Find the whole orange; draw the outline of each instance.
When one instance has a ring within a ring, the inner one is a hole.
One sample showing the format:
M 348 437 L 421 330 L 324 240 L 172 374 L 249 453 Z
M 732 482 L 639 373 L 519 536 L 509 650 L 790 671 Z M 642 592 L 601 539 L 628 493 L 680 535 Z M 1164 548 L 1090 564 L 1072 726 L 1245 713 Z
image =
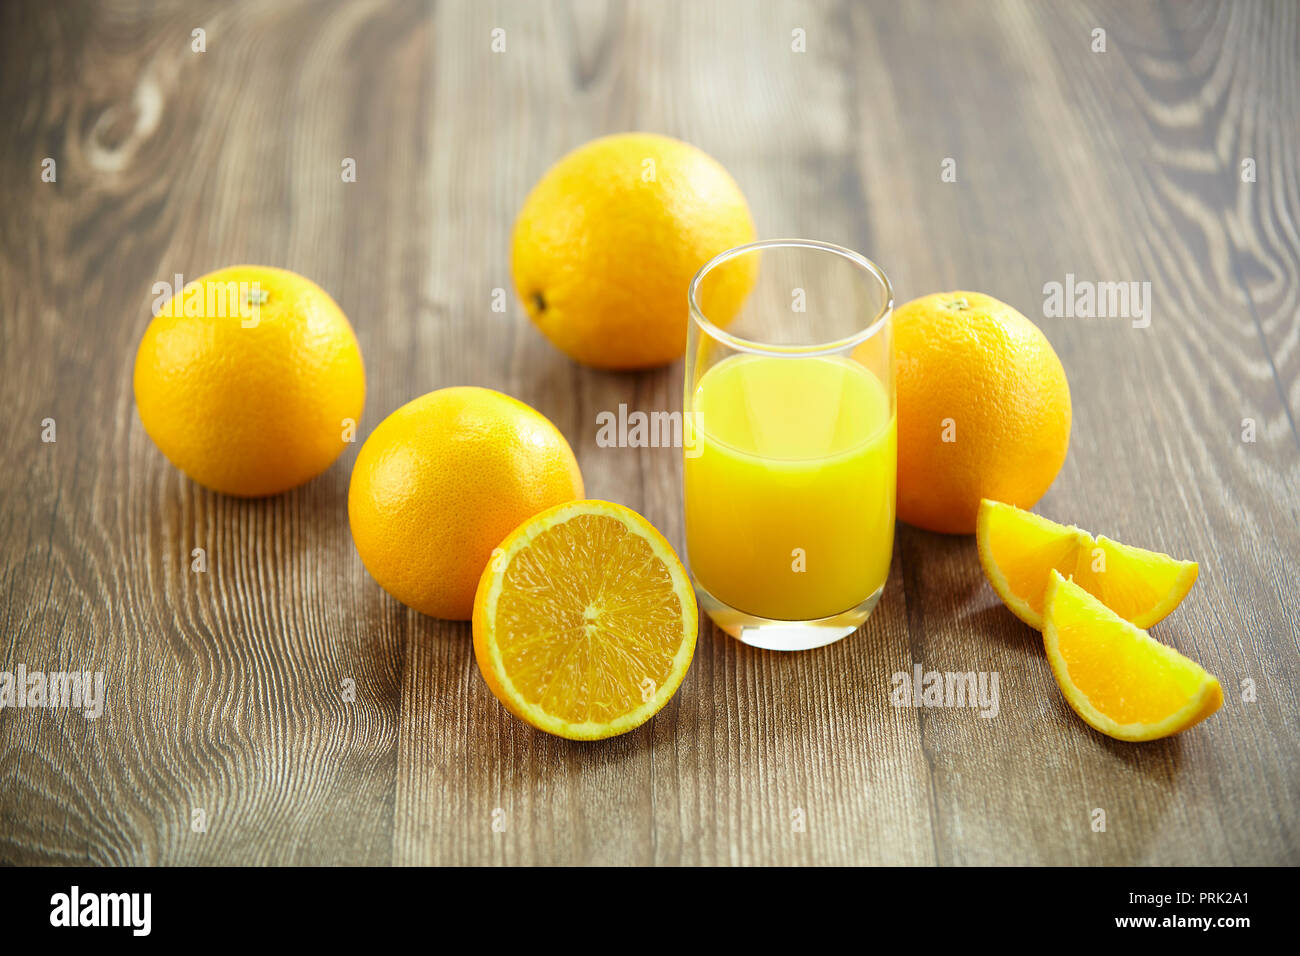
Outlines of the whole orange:
M 494 548 L 522 522 L 549 507 L 584 496 L 583 481 L 571 447 L 555 426 L 535 409 L 502 393 L 479 387 L 450 387 L 431 392 L 400 407 L 378 425 L 360 449 L 349 489 L 348 512 L 355 545 L 367 570 L 386 591 L 413 609 L 435 617 L 462 620 L 471 619 L 476 588 Z
M 189 284 L 158 310 L 139 345 L 134 368 L 134 396 L 144 428 L 163 454 L 194 481 L 216 491 L 238 496 L 262 496 L 282 492 L 310 480 L 328 468 L 352 439 L 364 405 L 365 375 L 358 343 L 346 316 L 326 292 L 310 280 L 284 269 L 244 265 L 217 270 Z
M 512 272 L 516 291 L 532 321 L 556 347 L 583 364 L 612 370 L 661 366 L 683 356 L 688 325 L 687 286 L 700 267 L 723 250 L 755 240 L 754 226 L 747 203 L 735 181 L 718 162 L 694 146 L 666 136 L 643 133 L 628 133 L 602 137 L 579 147 L 556 162 L 530 192 L 515 223 L 512 247 Z M 723 272 L 711 295 L 710 318 L 720 325 L 734 317 L 753 285 L 756 273 L 752 256 Z
M 893 316 L 898 419 L 898 515 L 903 521 L 935 532 L 973 534 L 982 497 L 1028 509 L 1042 497 L 1062 467 L 1067 453 L 1071 421 L 1070 391 L 1062 364 L 1042 331 L 1014 308 L 985 294 L 959 291 L 925 296 L 902 305 Z

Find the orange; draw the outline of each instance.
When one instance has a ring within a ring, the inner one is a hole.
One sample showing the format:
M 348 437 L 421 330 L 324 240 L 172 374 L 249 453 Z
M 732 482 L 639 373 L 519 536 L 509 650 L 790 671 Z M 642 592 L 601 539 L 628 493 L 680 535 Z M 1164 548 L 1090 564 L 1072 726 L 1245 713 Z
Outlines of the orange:
M 346 316 L 325 291 L 308 279 L 283 269 L 244 265 L 217 270 L 189 284 L 162 307 L 146 329 L 134 366 L 134 395 L 146 433 L 170 461 L 200 485 L 234 496 L 263 496 L 282 492 L 312 479 L 329 467 L 352 439 L 364 405 L 365 377 L 359 346 Z
M 1109 736 L 1126 741 L 1153 740 L 1181 732 L 1210 716 L 1223 704 L 1221 684 L 1196 663 L 1150 637 L 1145 631 L 1126 621 L 1081 588 L 1052 569 L 1046 595 L 1044 646 L 1055 677 L 1071 708 L 1091 727 Z
M 1046 591 L 1052 569 L 1072 577 L 1075 583 L 1097 598 L 1119 616 L 1141 628 L 1149 628 L 1169 614 L 1182 601 L 1197 578 L 1199 567 L 1195 562 L 1178 560 L 1162 553 L 1128 546 L 1074 527 L 1058 524 L 1038 515 L 999 502 L 983 500 L 978 516 L 977 543 L 981 564 L 990 583 L 1008 608 L 1030 626 L 1040 630 Z
M 450 387 L 431 392 L 400 407 L 378 425 L 361 448 L 351 478 L 347 509 L 355 545 L 367 570 L 384 589 L 407 606 L 434 617 L 468 620 L 472 612 L 475 588 L 495 546 L 525 519 L 558 503 L 582 497 L 584 489 L 579 467 L 567 441 L 551 422 L 531 407 L 497 391 L 476 387 Z
M 557 161 L 530 192 L 515 223 L 512 248 L 512 271 L 516 291 L 532 321 L 555 346 L 580 363 L 607 369 L 636 369 L 663 365 L 683 356 L 688 323 L 687 287 L 696 272 L 715 255 L 756 238 L 745 196 L 724 168 L 700 149 L 672 138 L 643 132 L 606 136 L 583 145 Z M 734 267 L 722 270 L 710 289 L 710 318 L 723 324 L 733 318 L 757 277 L 753 257 L 744 257 Z
M 670 545 L 644 517 L 619 504 L 588 500 L 563 504 L 530 518 L 504 540 L 481 577 L 474 604 L 473 635 L 476 660 L 488 687 L 512 714 L 539 729 L 570 739 L 591 740 L 625 733 L 651 719 L 677 691 L 692 660 L 698 630 L 698 609 L 687 574 Z
M 894 320 L 898 423 L 898 515 L 903 521 L 931 531 L 964 534 L 974 533 L 980 500 L 985 497 L 1027 508 L 1035 504 L 1047 490 L 1065 461 L 1071 424 L 1071 398 L 1063 367 L 1043 332 L 1014 308 L 984 294 L 960 291 L 923 296 L 898 308 Z

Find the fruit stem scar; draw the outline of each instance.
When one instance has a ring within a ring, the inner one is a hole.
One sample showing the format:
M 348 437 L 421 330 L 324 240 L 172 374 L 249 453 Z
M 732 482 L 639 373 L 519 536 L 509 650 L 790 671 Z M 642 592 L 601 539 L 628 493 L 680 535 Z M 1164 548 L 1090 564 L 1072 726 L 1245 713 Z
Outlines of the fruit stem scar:
M 546 301 L 543 295 L 540 291 L 534 291 L 531 296 L 531 300 L 537 311 L 545 311 L 547 307 Z
M 945 302 L 943 307 L 953 310 L 962 310 L 968 308 L 969 306 L 968 300 L 964 297 L 958 297 L 958 298 Z
M 266 290 L 260 289 L 249 289 L 246 294 L 247 305 L 260 306 L 266 303 L 269 298 L 269 294 Z

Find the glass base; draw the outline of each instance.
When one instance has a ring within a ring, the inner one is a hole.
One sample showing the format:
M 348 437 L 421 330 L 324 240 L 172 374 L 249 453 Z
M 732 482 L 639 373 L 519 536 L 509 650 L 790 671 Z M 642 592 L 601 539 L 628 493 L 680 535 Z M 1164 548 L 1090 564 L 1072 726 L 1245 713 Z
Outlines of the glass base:
M 878 602 L 883 591 L 883 585 L 857 606 L 833 616 L 816 620 L 798 621 L 766 619 L 735 609 L 720 601 L 695 581 L 695 588 L 699 605 L 720 629 L 748 645 L 770 650 L 785 651 L 807 650 L 831 644 L 852 634 L 868 617 Z

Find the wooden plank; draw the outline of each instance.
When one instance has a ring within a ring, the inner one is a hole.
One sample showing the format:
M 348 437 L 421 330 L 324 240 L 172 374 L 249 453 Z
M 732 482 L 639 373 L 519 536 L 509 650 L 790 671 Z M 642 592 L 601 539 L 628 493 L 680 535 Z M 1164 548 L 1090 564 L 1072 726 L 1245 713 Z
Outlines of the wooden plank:
M 1134 749 L 1083 732 L 1056 693 L 1036 636 L 997 607 L 970 548 L 907 529 L 900 546 L 905 581 L 916 576 L 918 659 L 963 670 L 989 659 L 1004 677 L 1001 719 L 987 724 L 938 710 L 926 724 L 926 748 L 936 769 L 940 860 L 955 862 L 1155 863 L 1295 861 L 1293 800 L 1299 777 L 1295 748 L 1296 599 L 1274 582 L 1297 546 L 1295 515 L 1297 446 L 1246 291 L 1228 266 L 1226 215 L 1237 186 L 1231 162 L 1202 171 L 1217 142 L 1217 114 L 1201 106 L 1205 82 L 1187 74 L 1167 16 L 1120 18 L 1120 9 L 1006 5 L 979 23 L 948 21 L 932 7 L 909 6 L 905 24 L 891 27 L 860 11 L 862 87 L 879 88 L 933 50 L 944 50 L 944 67 L 917 84 L 893 84 L 897 98 L 863 135 L 864 183 L 873 182 L 871 144 L 883 140 L 911 158 L 903 188 L 884 190 L 874 219 L 891 225 L 883 244 L 907 248 L 903 293 L 972 286 L 1000 295 L 1040 322 L 1060 353 L 1072 382 L 1075 422 L 1070 458 L 1041 508 L 1049 515 L 1131 542 L 1201 559 L 1203 579 L 1174 617 L 1155 630 L 1224 678 L 1226 711 L 1199 733 Z M 1150 281 L 1153 295 L 1151 327 L 1139 329 L 1126 320 L 1044 317 L 1042 287 L 1069 274 L 1096 281 Z M 1263 49 L 1264 23 L 1250 42 L 1221 23 L 1200 27 L 1222 56 L 1246 58 Z M 1239 419 L 1253 413 L 1272 439 L 1243 446 Z M 957 240 L 924 245 L 913 234 L 918 224 L 943 224 Z M 936 124 L 921 120 L 943 101 L 970 103 Z M 1090 832 L 1090 812 L 1099 806 L 1111 816 L 1106 837 Z M 1092 28 L 1109 23 L 1107 53 L 1091 52 Z M 957 183 L 940 182 L 939 162 L 957 158 Z M 1276 249 L 1284 272 L 1296 270 L 1295 245 Z M 1257 704 L 1240 700 L 1243 679 L 1261 685 Z M 1294 222 L 1294 205 L 1274 204 L 1271 213 Z M 900 197 L 909 215 L 886 215 Z
M 4 711 L 3 859 L 147 863 L 387 861 L 390 857 L 400 663 L 406 623 L 359 573 L 342 502 L 352 454 L 319 480 L 285 496 L 248 503 L 211 494 L 186 481 L 163 459 L 141 430 L 131 397 L 131 361 L 149 314 L 152 283 L 244 260 L 279 264 L 318 278 L 356 320 L 364 349 L 376 331 L 368 314 L 416 315 L 416 288 L 401 271 L 422 237 L 392 179 L 417 183 L 418 143 L 402 125 L 376 121 L 393 101 L 419 102 L 426 85 L 429 26 L 421 6 L 271 9 L 251 5 L 164 14 L 94 7 L 69 18 L 81 31 L 63 35 L 43 21 L 53 61 L 77 66 L 30 79 L 41 132 L 13 138 L 6 217 L 33 230 L 26 242 L 7 235 L 4 396 L 10 401 L 4 464 L 6 662 L 53 670 L 69 666 L 106 671 L 108 710 L 94 723 L 60 712 Z M 48 62 L 19 52 L 30 31 L 7 32 L 10 64 Z M 372 383 L 369 424 L 392 398 L 382 378 Z M 58 183 L 38 182 L 44 149 L 58 157 Z M 57 444 L 40 444 L 38 423 L 48 415 L 58 422 Z M 343 184 L 339 165 L 346 155 L 358 159 L 358 182 Z M 189 31 L 199 25 L 209 31 L 206 53 L 191 52 Z M 207 550 L 207 574 L 189 570 L 194 547 Z M 207 833 L 191 830 L 192 808 L 207 811 Z M 341 699 L 348 678 L 356 683 L 356 704 Z M 29 88 L 17 77 L 7 91 Z

